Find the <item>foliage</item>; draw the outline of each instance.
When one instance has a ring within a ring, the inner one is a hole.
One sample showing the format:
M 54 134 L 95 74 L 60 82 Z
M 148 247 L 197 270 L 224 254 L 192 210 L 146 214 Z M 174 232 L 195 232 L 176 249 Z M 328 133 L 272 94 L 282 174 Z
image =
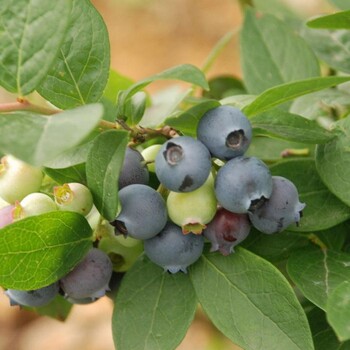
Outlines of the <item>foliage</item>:
M 99 240 L 110 236 L 101 223 L 113 220 L 120 209 L 118 201 L 118 179 L 127 145 L 132 145 L 141 151 L 153 143 L 161 143 L 177 134 L 195 136 L 197 124 L 205 112 L 222 104 L 237 106 L 249 117 L 254 131 L 254 139 L 248 153 L 261 158 L 269 165 L 272 174 L 286 177 L 294 182 L 306 207 L 299 226 L 277 235 L 265 235 L 255 230 L 237 251 L 227 257 L 207 250 L 188 272 L 170 275 L 141 255 L 126 273 L 116 297 L 112 323 L 115 343 L 118 350 L 139 349 L 175 349 L 183 338 L 194 317 L 199 303 L 214 325 L 227 337 L 246 350 L 277 349 L 324 350 L 346 349 L 350 343 L 349 317 L 350 239 L 350 180 L 349 54 L 349 1 L 330 1 L 344 11 L 305 21 L 280 4 L 275 12 L 271 10 L 273 2 L 241 1 L 244 17 L 239 39 L 243 79 L 231 76 L 216 77 L 209 81 L 205 74 L 232 34 L 228 34 L 210 54 L 203 70 L 189 64 L 180 65 L 135 82 L 110 68 L 110 50 L 107 29 L 102 18 L 88 0 L 32 0 L 5 1 L 0 8 L 0 85 L 17 97 L 17 102 L 0 104 L 0 153 L 13 155 L 22 161 L 41 168 L 46 175 L 41 191 L 46 192 L 55 185 L 75 181 L 87 185 L 92 192 L 98 213 L 97 224 L 91 226 L 81 214 L 59 211 L 27 218 L 0 229 L 0 285 L 4 288 L 35 289 L 48 285 L 68 273 Z M 179 95 L 165 94 L 162 103 L 166 108 L 156 109 L 152 97 L 143 89 L 156 80 L 179 80 L 188 84 L 188 89 Z M 69 313 L 69 305 L 60 296 L 50 305 L 34 311 L 61 319 Z M 33 102 L 35 94 L 41 94 L 42 102 Z

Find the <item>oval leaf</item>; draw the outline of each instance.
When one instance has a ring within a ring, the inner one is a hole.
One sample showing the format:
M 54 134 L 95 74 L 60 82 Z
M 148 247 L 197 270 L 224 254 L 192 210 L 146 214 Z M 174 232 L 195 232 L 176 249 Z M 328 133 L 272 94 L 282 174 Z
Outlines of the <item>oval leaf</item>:
M 117 349 L 122 349 L 144 350 L 148 349 L 157 350 L 174 350 L 184 337 L 194 317 L 197 302 L 193 288 L 188 275 L 180 273 L 170 275 L 144 257 L 142 257 L 125 275 L 115 301 L 112 323 L 113 336 Z
M 318 231 L 327 229 L 343 222 L 350 218 L 350 212 L 349 208 L 330 192 L 324 184 L 317 173 L 314 161 L 311 159 L 293 159 L 282 161 L 270 167 L 272 175 L 282 176 L 292 181 L 298 189 L 300 201 L 306 203 L 306 207 L 303 211 L 303 217 L 301 218 L 299 226 L 293 225 L 288 228 L 288 230 L 304 232 Z
M 297 349 L 304 350 L 313 348 L 310 330 L 304 312 L 287 280 L 274 266 L 261 258 L 241 248 L 236 253 L 226 256 L 215 253 L 204 254 L 200 259 L 190 270 L 190 276 L 200 303 L 207 314 L 216 327 L 235 343 L 247 350 L 276 349 L 283 349 L 288 350 Z
M 350 77 L 332 76 L 327 77 L 317 78 L 312 78 L 276 86 L 267 90 L 261 94 L 250 104 L 243 111 L 249 116 L 257 115 L 285 102 L 295 99 L 295 98 L 306 94 L 324 89 L 349 81 Z
M 287 267 L 288 273 L 292 280 L 307 298 L 316 305 L 326 311 L 327 300 L 332 291 L 345 280 L 350 280 L 350 254 L 342 253 L 320 248 L 315 246 L 311 246 L 306 248 L 295 251 L 288 260 Z
M 78 213 L 57 211 L 37 216 L 29 217 L 7 226 L 0 230 L 0 255 L 2 263 L 0 265 L 0 285 L 5 288 L 28 290 L 37 289 L 55 282 L 66 274 L 81 260 L 92 245 L 92 231 L 86 219 Z
M 89 103 L 98 102 L 102 95 L 108 79 L 110 60 L 110 50 L 108 33 L 103 19 L 93 6 L 89 0 L 74 0 L 67 34 L 54 65 L 38 90 L 45 98 L 59 108 L 66 109 Z
M 88 186 L 94 197 L 94 202 L 101 215 L 106 219 L 111 221 L 115 219 L 118 209 L 118 183 L 119 175 L 123 162 L 128 139 L 128 133 L 120 130 L 110 130 L 101 134 L 95 138 L 93 145 L 88 155 L 86 166 L 86 174 Z
M 350 130 L 350 117 L 343 119 L 336 123 L 337 137 L 325 145 L 319 145 L 316 149 L 316 165 L 318 173 L 331 192 L 337 196 L 341 200 L 349 206 L 350 206 L 350 154 L 349 150 L 350 148 L 350 140 L 349 136 Z
M 307 24 L 310 28 L 318 28 L 339 29 L 350 29 L 350 11 L 343 11 L 341 12 L 321 17 L 308 21 Z
M 103 115 L 103 107 L 99 104 L 91 104 L 62 112 L 51 116 L 45 116 L 32 113 L 17 112 L 6 114 L 0 114 L 0 149 L 4 154 L 9 153 L 26 162 L 38 166 L 43 165 L 65 151 L 79 144 L 95 127 Z
M 240 38 L 241 60 L 245 84 L 250 94 L 258 94 L 271 87 L 285 83 L 320 75 L 319 65 L 314 54 L 307 45 L 302 38 L 297 35 L 282 21 L 271 15 L 264 14 L 262 15 L 250 9 L 246 14 Z
M 0 84 L 9 91 L 24 96 L 35 90 L 47 73 L 55 59 L 65 35 L 71 9 L 71 1 L 65 0 L 52 2 L 51 0 L 17 0 L 15 1 L 6 1 L 2 3 L 0 11 L 0 67 Z
M 332 139 L 335 135 L 321 127 L 315 122 L 295 114 L 289 113 L 279 109 L 274 109 L 272 110 L 258 115 L 251 119 L 252 126 L 255 128 L 257 133 L 273 136 L 297 142 L 302 141 L 307 144 L 321 144 L 326 143 Z
M 340 341 L 350 340 L 350 283 L 349 281 L 345 281 L 335 288 L 329 296 L 327 304 L 327 318 L 330 324 L 335 331 Z

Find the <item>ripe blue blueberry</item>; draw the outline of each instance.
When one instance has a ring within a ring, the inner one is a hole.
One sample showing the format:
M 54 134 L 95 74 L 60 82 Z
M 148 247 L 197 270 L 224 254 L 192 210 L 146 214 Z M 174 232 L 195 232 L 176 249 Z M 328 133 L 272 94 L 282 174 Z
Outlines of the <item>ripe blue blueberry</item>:
M 200 187 L 207 179 L 211 169 L 211 158 L 210 153 L 203 143 L 190 137 L 184 136 L 180 136 L 167 141 L 163 144 L 156 157 L 155 162 L 156 175 L 161 183 L 170 190 L 176 192 L 190 192 Z
M 240 156 L 232 159 L 219 169 L 215 182 L 215 191 L 217 199 L 221 206 L 230 211 L 236 213 L 246 213 L 253 208 L 260 206 L 272 193 L 272 177 L 268 168 L 262 161 L 254 157 L 244 157 Z
M 228 160 L 243 155 L 250 145 L 252 137 L 252 128 L 250 123 L 246 116 L 237 108 L 230 106 L 221 106 L 210 110 L 203 115 L 198 124 L 197 131 L 197 136 L 200 141 L 203 142 L 210 151 L 213 156 L 223 160 Z
M 145 253 L 151 261 L 160 266 L 171 273 L 175 273 L 181 271 L 187 273 L 187 267 L 192 264 L 201 256 L 204 245 L 204 237 L 201 235 L 196 235 L 191 233 L 184 235 L 180 227 L 170 222 L 168 222 L 164 229 L 156 236 L 144 242 L 144 249 Z
M 89 298 L 94 300 L 103 296 L 108 288 L 109 281 L 111 277 L 113 269 L 111 261 L 106 253 L 97 248 L 91 248 L 82 261 L 70 272 L 60 280 L 60 285 L 64 293 L 65 297 L 70 298 L 73 300 L 80 300 Z
M 48 304 L 58 295 L 59 289 L 59 285 L 57 281 L 55 283 L 39 289 L 26 291 L 22 290 L 9 289 L 4 292 L 9 297 L 11 306 L 19 305 L 21 306 L 36 307 L 40 307 Z
M 125 155 L 118 182 L 119 190 L 131 184 L 148 184 L 149 178 L 149 174 L 148 169 L 143 157 L 140 152 L 133 148 L 127 147 L 126 150 Z
M 267 234 L 271 234 L 283 231 L 290 225 L 294 223 L 298 225 L 300 220 L 302 211 L 305 207 L 305 204 L 300 202 L 297 189 L 293 183 L 284 177 L 276 176 L 272 176 L 273 184 L 273 189 L 271 197 L 260 207 L 249 213 L 249 217 L 253 226 L 260 231 Z
M 203 231 L 203 235 L 211 242 L 211 251 L 219 251 L 223 255 L 229 255 L 234 251 L 234 247 L 244 240 L 249 234 L 251 226 L 247 214 L 239 214 L 233 213 L 223 208 L 219 208 L 214 218 Z
M 125 235 L 129 235 L 134 238 L 143 240 L 148 239 L 158 234 L 164 227 L 167 221 L 167 215 L 166 204 L 160 193 L 147 185 L 137 184 L 132 184 L 119 191 L 119 198 L 121 206 L 121 210 L 114 221 L 110 222 L 116 229 L 116 234 L 121 233 Z

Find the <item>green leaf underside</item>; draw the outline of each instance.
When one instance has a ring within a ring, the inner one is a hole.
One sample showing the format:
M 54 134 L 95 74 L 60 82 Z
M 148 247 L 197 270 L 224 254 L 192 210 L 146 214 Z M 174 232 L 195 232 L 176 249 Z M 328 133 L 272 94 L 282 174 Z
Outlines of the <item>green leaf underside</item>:
M 180 131 L 186 135 L 196 137 L 196 131 L 198 123 L 202 116 L 209 110 L 213 108 L 217 107 L 221 105 L 218 101 L 213 100 L 209 100 L 201 103 L 187 110 L 176 117 L 171 117 L 166 119 L 164 123 Z
M 251 10 L 247 10 L 240 39 L 241 61 L 245 84 L 250 94 L 258 94 L 274 86 L 293 81 L 300 80 L 321 75 L 318 62 L 314 54 L 306 44 L 304 40 L 291 31 L 286 24 L 275 17 L 271 15 L 265 14 L 261 15 Z
M 343 281 L 339 286 L 335 288 L 329 296 L 327 304 L 327 318 L 332 327 L 335 331 L 341 341 L 349 340 L 350 338 L 350 285 L 349 281 Z
M 143 89 L 151 83 L 158 80 L 179 80 L 193 84 L 203 88 L 203 89 L 208 90 L 209 86 L 204 75 L 201 70 L 194 66 L 189 64 L 183 64 L 166 70 L 162 72 L 149 77 L 137 82 L 127 89 L 128 90 L 121 91 L 118 97 L 119 115 L 122 116 L 124 115 L 124 107 L 134 94 Z
M 190 274 L 198 299 L 206 313 L 217 328 L 236 344 L 247 350 L 276 349 L 284 349 L 288 350 L 297 349 L 313 349 L 311 335 L 305 315 L 292 289 L 281 273 L 272 265 L 266 261 L 242 248 L 238 248 L 236 253 L 229 256 L 224 256 L 214 253 L 205 254 L 190 268 Z
M 324 89 L 340 84 L 344 83 L 350 80 L 350 77 L 330 76 L 329 77 L 313 78 L 280 85 L 276 86 L 265 91 L 261 94 L 249 105 L 244 109 L 244 113 L 249 116 L 253 116 L 261 113 L 273 108 L 274 107 L 285 102 L 295 99 L 297 97 Z
M 107 83 L 110 65 L 110 51 L 108 34 L 105 23 L 100 15 L 92 5 L 89 0 L 74 0 L 70 18 L 69 30 L 67 32 L 58 56 L 52 68 L 38 90 L 42 96 L 59 108 L 66 109 L 89 103 L 98 102 Z
M 263 113 L 251 118 L 251 123 L 254 129 L 258 129 L 257 132 L 264 134 L 278 137 L 292 141 L 299 142 L 301 139 L 304 143 L 317 144 L 322 144 L 331 140 L 335 135 L 321 127 L 315 122 L 295 114 L 289 113 L 279 109 L 274 109 L 267 112 Z
M 342 11 L 344 12 L 335 13 L 330 15 L 324 16 L 311 20 L 307 22 L 307 25 L 312 28 L 318 28 L 339 29 L 350 29 L 350 11 Z
M 44 172 L 52 179 L 56 182 L 60 184 L 68 183 L 73 182 L 78 182 L 82 184 L 86 185 L 87 183 L 85 172 L 85 164 L 79 164 L 74 166 L 66 168 L 58 169 L 44 168 Z
M 56 57 L 65 34 L 71 8 L 71 2 L 68 0 L 64 0 L 53 2 L 50 0 L 24 0 L 8 1 L 2 1 L 0 12 L 0 84 L 6 89 L 11 92 L 16 93 L 20 96 L 24 96 L 35 90 L 46 75 Z
M 301 33 L 320 60 L 323 61 L 336 70 L 344 72 L 350 73 L 350 66 L 348 58 L 350 49 L 349 45 L 350 33 L 348 30 L 329 30 L 325 29 L 321 30 L 304 27 Z
M 314 161 L 310 159 L 293 159 L 280 162 L 270 167 L 272 175 L 282 176 L 293 182 L 298 189 L 300 202 L 307 203 L 298 227 L 294 225 L 290 226 L 287 230 L 307 232 L 324 230 L 334 226 L 343 222 L 350 218 L 350 213 L 349 208 L 330 192 L 324 184 L 317 173 Z
M 0 114 L 0 150 L 4 153 L 9 153 L 24 161 L 37 166 L 43 165 L 63 152 L 79 144 L 95 127 L 103 114 L 102 106 L 98 104 L 91 104 L 62 112 L 51 116 L 45 116 L 32 113 L 22 112 L 16 112 L 5 114 Z
M 118 349 L 149 350 L 170 350 L 175 349 L 184 337 L 194 317 L 197 304 L 196 297 L 188 275 L 183 273 L 171 274 L 167 273 L 144 257 L 143 257 L 126 273 L 116 298 L 112 322 L 113 338 Z
M 86 173 L 88 186 L 94 197 L 94 202 L 97 208 L 103 217 L 108 220 L 114 220 L 118 210 L 118 184 L 119 174 L 123 163 L 125 151 L 128 140 L 128 133 L 120 130 L 109 130 L 96 137 L 92 147 L 88 155 L 86 166 Z
M 29 217 L 7 226 L 1 230 L 0 239 L 0 257 L 2 262 L 0 266 L 0 285 L 4 288 L 27 290 L 37 289 L 55 282 L 69 272 L 84 256 L 88 250 L 92 246 L 91 229 L 85 218 L 79 214 L 71 212 L 62 212 L 58 211 L 49 213 L 34 217 Z
M 311 246 L 294 252 L 290 257 L 287 264 L 288 273 L 292 280 L 307 298 L 316 305 L 326 311 L 327 300 L 334 289 L 344 281 L 350 279 L 350 254 L 342 253 Z
M 316 151 L 316 167 L 319 174 L 322 179 L 332 193 L 349 206 L 350 206 L 350 126 L 350 117 L 343 119 L 336 123 L 337 137 L 328 143 L 326 144 L 317 146 Z

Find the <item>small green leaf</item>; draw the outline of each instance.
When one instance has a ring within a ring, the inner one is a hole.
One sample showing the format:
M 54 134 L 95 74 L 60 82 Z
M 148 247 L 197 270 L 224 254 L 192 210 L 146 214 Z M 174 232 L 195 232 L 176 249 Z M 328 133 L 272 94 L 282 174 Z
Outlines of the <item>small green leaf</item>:
M 287 280 L 274 266 L 261 258 L 239 247 L 236 253 L 226 256 L 215 253 L 203 254 L 199 261 L 190 267 L 190 276 L 200 303 L 210 319 L 219 330 L 236 344 L 247 350 L 276 349 L 298 349 L 302 350 L 313 349 L 311 334 L 304 312 Z
M 92 234 L 90 226 L 84 217 L 79 214 L 72 212 L 57 211 L 30 217 L 24 219 L 7 226 L 0 230 L 0 256 L 2 262 L 0 266 L 0 285 L 4 288 L 27 290 L 37 289 L 55 282 L 69 272 L 84 256 L 92 246 Z
M 349 46 L 350 34 L 349 30 L 329 30 L 325 29 L 321 30 L 304 27 L 301 34 L 308 43 L 320 60 L 324 61 L 331 67 L 337 70 L 344 72 L 350 73 L 350 66 L 348 58 L 349 56 Z
M 87 185 L 87 182 L 85 172 L 85 165 L 84 163 L 82 164 L 78 164 L 71 167 L 59 169 L 45 168 L 44 167 L 44 172 L 52 179 L 56 182 L 60 184 L 68 183 L 72 182 L 76 182 Z
M 188 275 L 180 273 L 172 274 L 165 273 L 162 269 L 151 262 L 145 257 L 140 258 L 124 277 L 116 298 L 112 322 L 113 337 L 117 349 L 150 350 L 172 350 L 176 348 L 185 335 L 189 326 L 193 320 L 197 304 L 196 297 Z
M 297 35 L 282 21 L 271 15 L 265 14 L 259 14 L 252 10 L 246 11 L 243 27 L 240 38 L 241 61 L 245 84 L 249 93 L 254 94 L 258 94 L 274 86 L 321 75 L 320 74 L 319 64 L 314 54 L 301 37 Z
M 321 180 L 316 170 L 314 161 L 310 159 L 290 159 L 278 163 L 270 167 L 272 175 L 282 176 L 292 181 L 298 189 L 300 201 L 306 204 L 299 226 L 293 225 L 288 228 L 289 230 L 302 232 L 319 231 L 327 229 L 343 222 L 350 218 L 350 212 L 349 208 L 330 192 Z
M 40 166 L 53 159 L 65 151 L 79 144 L 95 127 L 103 115 L 103 110 L 101 104 L 91 104 L 62 112 L 51 116 L 45 116 L 32 113 L 22 112 L 16 112 L 5 114 L 0 114 L 0 149 L 2 152 L 12 154 L 18 158 L 33 165 Z
M 0 84 L 9 91 L 24 96 L 36 89 L 46 75 L 56 57 L 61 44 L 65 35 L 71 9 L 71 1 L 67 0 L 63 0 L 54 2 L 50 0 L 17 0 L 15 1 L 3 1 L 0 10 Z
M 66 109 L 89 103 L 98 102 L 103 93 L 105 87 L 107 83 L 110 63 L 110 51 L 108 34 L 105 23 L 100 15 L 93 6 L 89 0 L 74 0 L 70 18 L 69 29 L 62 45 L 58 56 L 54 65 L 38 90 L 42 96 L 59 108 Z
M 350 29 L 350 11 L 342 11 L 344 12 L 340 12 L 333 14 L 321 17 L 308 21 L 306 25 L 312 28 L 345 29 Z
M 350 117 L 343 119 L 336 123 L 337 137 L 328 143 L 323 145 L 318 145 L 316 149 L 316 167 L 319 174 L 325 184 L 332 193 L 349 206 L 350 206 L 350 151 Z
M 96 137 L 87 159 L 86 166 L 86 173 L 88 186 L 94 197 L 94 202 L 101 215 L 108 220 L 114 220 L 118 210 L 118 183 L 119 175 L 123 162 L 128 139 L 128 133 L 120 130 L 109 130 Z
M 194 66 L 189 64 L 185 64 L 174 67 L 152 76 L 144 79 L 134 84 L 129 88 L 127 90 L 121 91 L 118 97 L 118 106 L 119 108 L 118 115 L 122 117 L 125 116 L 124 109 L 126 104 L 131 98 L 136 93 L 144 88 L 151 83 L 158 80 L 179 80 L 187 82 L 196 85 L 203 88 L 203 89 L 208 90 L 209 86 L 203 73 L 201 70 Z
M 191 136 L 196 136 L 196 131 L 197 125 L 202 116 L 209 110 L 222 105 L 218 101 L 214 100 L 207 100 L 196 105 L 188 109 L 175 117 L 170 117 L 166 119 L 164 123 L 180 131 L 186 135 Z
M 57 320 L 61 321 L 65 321 L 67 318 L 73 306 L 73 304 L 72 304 L 66 300 L 63 296 L 59 295 L 52 301 L 52 302 L 47 305 L 41 307 L 35 308 L 29 308 L 25 307 L 26 309 L 33 310 L 39 315 L 48 316 Z
M 251 118 L 251 123 L 253 127 L 258 133 L 278 137 L 292 141 L 299 142 L 301 139 L 303 143 L 318 144 L 328 143 L 335 135 L 319 126 L 317 123 L 295 114 L 289 113 L 279 109 L 274 109 Z
M 311 246 L 293 252 L 288 260 L 287 267 L 289 276 L 306 297 L 313 303 L 324 310 L 326 310 L 327 300 L 333 290 L 345 280 L 350 280 L 350 254 L 332 251 L 327 249 L 320 249 L 320 247 Z
M 118 94 L 120 91 L 128 89 L 128 88 L 134 84 L 134 81 L 127 77 L 122 75 L 118 72 L 114 71 L 116 70 L 111 69 L 109 74 L 109 78 L 103 95 L 110 101 L 114 103 L 116 103 Z
M 327 303 L 327 318 L 330 324 L 335 331 L 340 341 L 345 341 L 350 339 L 350 281 L 344 281 L 332 291 L 329 296 Z
M 267 90 L 260 95 L 249 105 L 243 111 L 249 116 L 253 116 L 266 111 L 282 103 L 295 99 L 295 98 L 306 94 L 324 89 L 349 81 L 350 77 L 330 76 L 331 77 L 312 78 L 276 86 Z

